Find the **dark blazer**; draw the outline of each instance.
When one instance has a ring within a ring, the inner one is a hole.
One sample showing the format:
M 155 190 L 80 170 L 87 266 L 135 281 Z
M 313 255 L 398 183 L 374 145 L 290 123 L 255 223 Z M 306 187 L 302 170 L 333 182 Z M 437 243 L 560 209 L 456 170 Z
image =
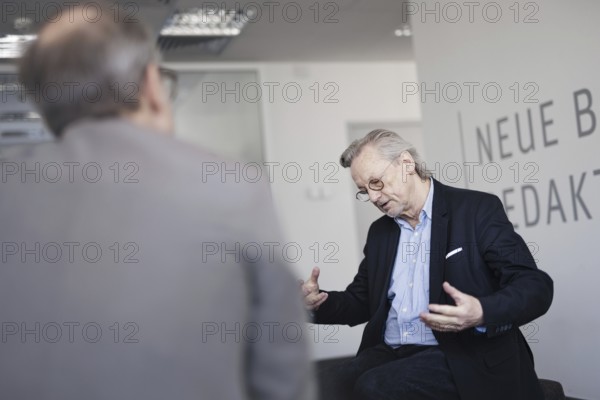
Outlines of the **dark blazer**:
M 543 400 L 543 395 L 534 370 L 532 352 L 518 327 L 544 314 L 551 304 L 553 293 L 553 282 L 546 273 L 538 269 L 526 244 L 514 230 L 504 211 L 501 201 L 496 196 L 486 193 L 449 187 L 434 180 L 435 189 L 433 198 L 430 263 L 430 303 L 454 304 L 452 298 L 443 291 L 442 282 L 447 281 L 459 290 L 478 298 L 482 305 L 487 334 L 478 334 L 473 328 L 457 333 L 433 332 L 447 359 L 462 400 Z M 329 297 L 315 314 L 316 323 L 356 325 L 367 321 L 358 353 L 383 341 L 385 325 L 390 305 L 386 297 L 398 247 L 400 229 L 392 218 L 385 216 L 371 224 L 364 252 L 364 258 L 352 283 L 342 292 L 329 292 Z M 459 248 L 463 250 L 446 258 L 447 253 Z

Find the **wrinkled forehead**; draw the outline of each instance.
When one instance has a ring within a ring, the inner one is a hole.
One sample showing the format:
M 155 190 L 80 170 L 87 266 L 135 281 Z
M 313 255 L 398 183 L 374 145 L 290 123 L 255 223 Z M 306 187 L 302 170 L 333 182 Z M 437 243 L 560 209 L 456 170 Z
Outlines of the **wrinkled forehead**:
M 379 178 L 377 174 L 381 173 L 382 169 L 390 162 L 382 156 L 373 146 L 367 146 L 353 159 L 350 169 L 352 178 L 358 187 L 364 187 L 370 180 Z

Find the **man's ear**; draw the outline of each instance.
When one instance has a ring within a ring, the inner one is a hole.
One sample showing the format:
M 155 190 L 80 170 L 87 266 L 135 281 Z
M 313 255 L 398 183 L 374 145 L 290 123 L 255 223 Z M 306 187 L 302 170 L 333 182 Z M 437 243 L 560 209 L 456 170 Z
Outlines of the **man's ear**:
M 174 123 L 172 110 L 170 100 L 162 81 L 158 66 L 155 64 L 149 64 L 146 68 L 140 89 L 139 97 L 139 103 L 140 107 L 129 116 L 143 125 L 172 136 L 174 130 Z
M 408 151 L 403 151 L 405 152 L 402 152 L 399 158 L 402 165 L 406 170 L 409 174 L 413 174 L 416 170 L 415 166 L 415 162 L 412 156 Z
M 141 89 L 141 96 L 147 101 L 147 105 L 152 112 L 159 112 L 163 110 L 168 100 L 163 86 L 158 67 L 156 64 L 149 64 L 146 68 L 143 85 Z

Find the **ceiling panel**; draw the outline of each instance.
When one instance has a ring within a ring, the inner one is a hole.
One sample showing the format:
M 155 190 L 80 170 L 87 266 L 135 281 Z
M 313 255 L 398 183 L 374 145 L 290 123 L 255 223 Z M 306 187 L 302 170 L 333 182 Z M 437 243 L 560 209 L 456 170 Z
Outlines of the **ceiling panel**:
M 258 10 L 260 17 L 255 17 L 255 21 L 248 24 L 241 36 L 235 37 L 219 56 L 200 55 L 192 48 L 169 52 L 166 60 L 233 61 L 380 61 L 413 60 L 412 42 L 410 38 L 399 38 L 394 35 L 394 31 L 402 25 L 402 0 L 356 0 L 316 1 L 310 0 L 288 1 L 234 1 L 200 2 L 189 0 L 180 0 L 177 4 L 178 8 L 198 7 L 201 3 L 207 8 L 211 4 L 224 4 L 232 9 Z M 269 7 L 269 2 L 275 5 Z M 300 18 L 298 10 L 302 13 Z
M 196 7 L 213 7 L 217 5 L 236 10 L 254 10 L 257 14 L 240 35 L 231 39 L 223 51 L 218 56 L 206 50 L 207 46 L 190 46 L 167 51 L 165 57 L 166 61 L 215 61 L 219 62 L 234 61 L 273 61 L 290 62 L 313 61 L 385 61 L 410 60 L 414 59 L 411 39 L 395 37 L 394 31 L 402 25 L 402 0 L 288 0 L 272 1 L 220 0 L 209 2 L 189 0 L 118 0 L 125 6 L 127 11 L 149 23 L 156 35 L 174 10 Z M 52 13 L 57 4 L 65 4 L 69 1 L 43 1 L 23 0 L 19 1 L 1 1 L 0 35 L 16 33 L 14 19 L 22 15 L 33 17 L 34 22 L 39 22 Z M 93 1 L 80 1 L 80 3 L 98 3 Z M 68 7 L 63 7 L 63 13 L 67 13 Z

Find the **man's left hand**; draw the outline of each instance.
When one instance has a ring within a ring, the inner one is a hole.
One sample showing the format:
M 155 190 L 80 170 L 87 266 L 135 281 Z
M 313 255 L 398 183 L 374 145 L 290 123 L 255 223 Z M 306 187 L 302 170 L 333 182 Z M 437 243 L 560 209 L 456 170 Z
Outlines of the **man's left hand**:
M 483 325 L 483 310 L 480 302 L 477 298 L 461 292 L 452 286 L 447 282 L 443 282 L 444 291 L 454 300 L 456 306 L 449 305 L 429 304 L 429 313 L 424 312 L 420 314 L 420 318 L 423 323 L 433 330 L 445 332 L 457 332 L 474 327 Z

